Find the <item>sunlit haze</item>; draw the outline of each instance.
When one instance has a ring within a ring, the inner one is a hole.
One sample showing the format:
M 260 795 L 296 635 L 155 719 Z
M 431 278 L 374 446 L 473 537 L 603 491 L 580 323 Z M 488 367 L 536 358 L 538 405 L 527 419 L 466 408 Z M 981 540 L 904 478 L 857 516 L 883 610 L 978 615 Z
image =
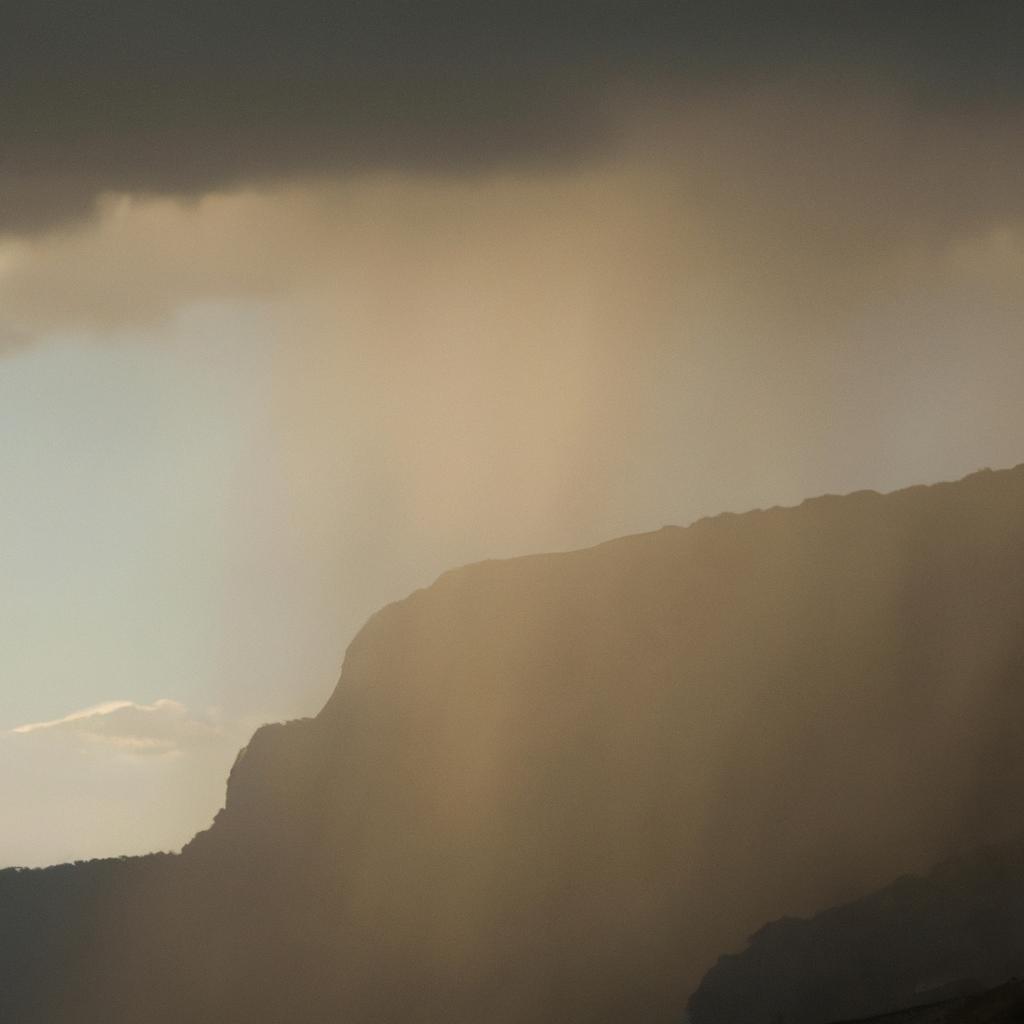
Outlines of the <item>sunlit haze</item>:
M 459 167 L 480 136 L 453 142 L 450 160 L 378 157 L 371 143 L 354 167 L 317 156 L 304 135 L 294 165 L 182 169 L 186 185 L 146 164 L 114 174 L 96 144 L 87 146 L 89 196 L 58 174 L 31 191 L 0 242 L 0 517 L 0 801 L 4 823 L 0 864 L 25 864 L 180 847 L 222 804 L 225 773 L 255 724 L 316 713 L 333 689 L 347 642 L 370 613 L 456 564 L 535 551 L 574 548 L 719 512 L 796 503 L 810 495 L 955 478 L 982 466 L 1009 466 L 1023 460 L 1024 231 L 1019 191 L 1020 107 L 935 88 L 928 63 L 913 88 L 888 67 L 862 68 L 841 83 L 820 69 L 683 84 L 629 69 L 602 93 L 600 141 L 574 136 L 554 155 L 527 133 Z

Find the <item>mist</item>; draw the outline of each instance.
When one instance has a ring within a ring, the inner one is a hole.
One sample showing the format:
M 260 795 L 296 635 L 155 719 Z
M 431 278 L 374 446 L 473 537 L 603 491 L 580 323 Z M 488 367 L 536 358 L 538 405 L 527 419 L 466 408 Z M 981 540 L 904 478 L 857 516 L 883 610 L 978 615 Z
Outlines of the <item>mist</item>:
M 0 865 L 158 853 L 48 872 L 1 872 L 6 1021 L 154 1020 L 517 1022 L 679 1021 L 706 971 L 773 918 L 813 914 L 1023 831 L 1014 795 L 1024 772 L 1009 723 L 1018 720 L 1024 345 L 1024 90 L 1016 51 L 1022 13 L 1016 3 L 700 4 L 326 4 L 154 3 L 32 6 L 0 15 L 5 150 L 0 166 L 0 561 L 0 648 L 8 698 L 0 716 L 0 793 L 7 818 Z M 876 993 L 879 1013 L 929 981 L 924 966 Z M 985 963 L 993 978 L 1024 952 L 1001 947 Z M 937 925 L 921 949 L 951 948 Z
M 1024 249 L 1016 174 L 1021 135 L 1013 106 L 922 103 L 910 89 L 860 72 L 841 81 L 805 71 L 788 82 L 742 81 L 684 97 L 672 89 L 618 90 L 601 153 L 555 164 L 487 166 L 464 173 L 403 169 L 235 186 L 193 197 L 106 193 L 89 217 L 7 236 L 0 246 L 0 320 L 11 384 L 66 406 L 68 389 L 95 386 L 106 415 L 89 414 L 91 398 L 68 407 L 92 423 L 87 459 L 104 478 L 103 508 L 137 502 L 135 480 L 152 478 L 153 513 L 162 523 L 175 503 L 173 477 L 154 468 L 170 453 L 188 485 L 188 530 L 175 554 L 153 547 L 172 578 L 192 578 L 187 602 L 141 626 L 190 651 L 198 634 L 219 636 L 205 660 L 182 665 L 194 679 L 136 695 L 222 706 L 237 723 L 311 714 L 327 699 L 345 646 L 371 612 L 453 566 L 488 558 L 571 548 L 716 513 L 795 503 L 812 494 L 898 487 L 1017 463 L 1024 422 L 1016 384 L 1023 369 Z M 73 445 L 11 432 L 11 480 L 23 479 L 23 525 L 8 531 L 9 558 L 35 565 L 47 545 L 35 471 L 65 482 L 70 524 L 82 477 Z M 118 601 L 136 607 L 135 572 L 105 601 L 109 654 L 93 658 L 69 696 L 9 721 L 8 727 L 134 694 L 105 680 L 118 666 Z M 182 843 L 216 811 L 222 783 L 212 774 L 178 835 Z M 140 434 L 146 373 L 166 410 Z M 68 375 L 32 376 L 40 353 Z M 65 661 L 83 656 L 74 634 L 67 634 Z

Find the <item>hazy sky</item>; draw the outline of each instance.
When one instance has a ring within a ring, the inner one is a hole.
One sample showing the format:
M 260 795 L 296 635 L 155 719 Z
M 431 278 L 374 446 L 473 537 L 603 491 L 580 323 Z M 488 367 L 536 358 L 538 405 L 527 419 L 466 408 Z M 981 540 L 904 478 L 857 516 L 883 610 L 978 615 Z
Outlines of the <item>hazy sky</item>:
M 795 502 L 817 492 L 896 487 L 1024 461 L 1024 188 L 1024 83 L 1014 48 L 1024 29 L 1019 3 L 785 4 L 445 3 L 411 10 L 394 4 L 127 4 L 29 4 L 0 14 L 4 146 L 0 187 L 0 865 L 176 847 L 213 816 L 233 754 L 259 721 L 315 713 L 330 691 L 349 637 L 375 607 L 468 560 L 584 544 L 720 511 Z

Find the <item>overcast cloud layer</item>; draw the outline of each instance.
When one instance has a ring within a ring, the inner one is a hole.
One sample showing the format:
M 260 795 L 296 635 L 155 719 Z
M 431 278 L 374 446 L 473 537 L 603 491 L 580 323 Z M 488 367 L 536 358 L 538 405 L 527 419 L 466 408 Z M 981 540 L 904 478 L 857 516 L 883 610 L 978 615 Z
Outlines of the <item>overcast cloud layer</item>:
M 393 169 L 458 175 L 488 169 L 576 162 L 614 143 L 622 111 L 663 96 L 675 102 L 755 85 L 898 90 L 904 102 L 954 118 L 998 120 L 1020 100 L 1024 79 L 1017 48 L 1024 31 L 1024 9 L 1014 0 L 860 0 L 854 3 L 591 0 L 405 2 L 401 0 L 209 2 L 202 0 L 58 0 L 4 5 L 0 18 L 0 122 L 5 127 L 0 177 L 0 229 L 28 230 L 85 214 L 104 191 L 195 195 L 214 189 L 295 176 Z

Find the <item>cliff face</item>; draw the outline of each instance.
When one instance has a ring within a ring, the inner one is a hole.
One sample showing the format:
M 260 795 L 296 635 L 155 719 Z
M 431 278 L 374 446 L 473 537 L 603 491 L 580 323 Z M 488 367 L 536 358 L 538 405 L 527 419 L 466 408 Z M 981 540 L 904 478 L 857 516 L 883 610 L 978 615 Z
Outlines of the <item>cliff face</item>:
M 0 999 L 19 999 L 19 1021 L 360 1021 L 533 1022 L 676 1020 L 703 971 L 765 920 L 831 905 L 1024 825 L 1018 799 L 1024 767 L 1017 731 L 1024 700 L 1024 468 L 884 496 L 865 492 L 626 538 L 585 551 L 486 563 L 457 570 L 375 616 L 352 644 L 335 694 L 317 718 L 259 730 L 232 770 L 225 810 L 183 853 L 142 872 L 115 872 L 104 897 L 75 912 L 80 943 L 58 942 L 46 928 L 33 931 L 33 957 L 80 981 L 63 1010 L 11 969 L 0 975 Z M 20 942 L 6 915 L 0 924 L 3 951 Z M 47 888 L 46 872 L 16 883 Z

